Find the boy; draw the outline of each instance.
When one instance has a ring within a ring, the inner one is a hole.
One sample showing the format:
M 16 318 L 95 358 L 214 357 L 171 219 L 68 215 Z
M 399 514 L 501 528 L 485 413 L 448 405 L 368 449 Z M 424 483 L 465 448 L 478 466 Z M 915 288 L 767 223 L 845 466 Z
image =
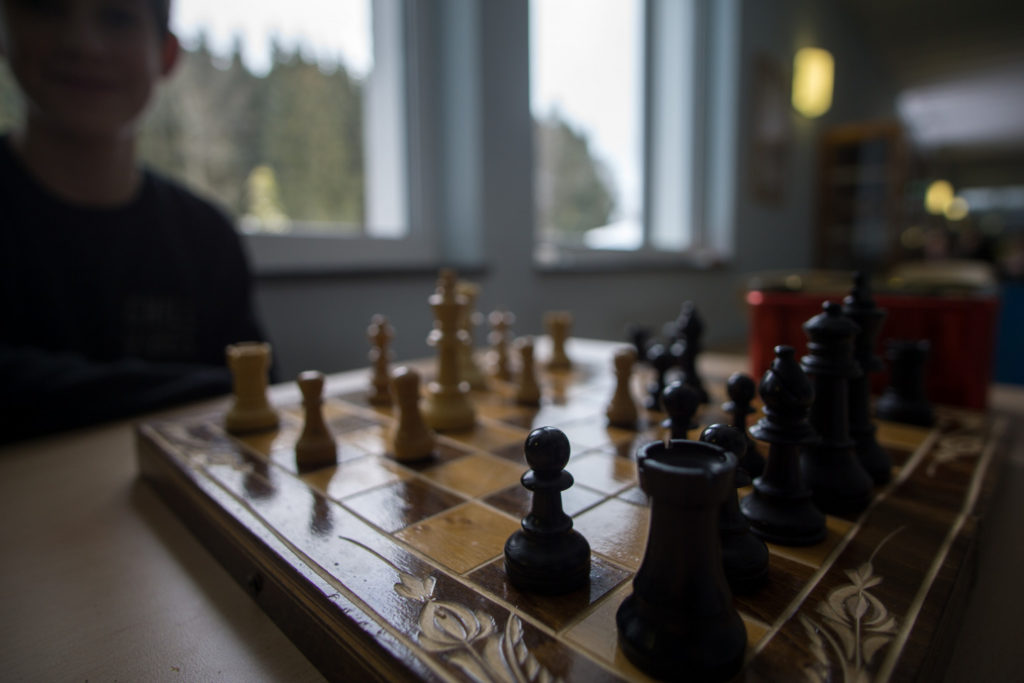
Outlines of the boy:
M 6 59 L 24 98 L 24 121 L 8 135 L 0 135 L 0 403 L 0 442 L 152 410 L 172 403 L 230 391 L 230 376 L 224 365 L 224 346 L 229 343 L 262 337 L 251 307 L 249 273 L 237 235 L 223 214 L 174 183 L 138 167 L 135 158 L 136 126 L 156 84 L 171 71 L 179 55 L 178 41 L 168 30 L 168 0 L 0 0 L 0 57 Z

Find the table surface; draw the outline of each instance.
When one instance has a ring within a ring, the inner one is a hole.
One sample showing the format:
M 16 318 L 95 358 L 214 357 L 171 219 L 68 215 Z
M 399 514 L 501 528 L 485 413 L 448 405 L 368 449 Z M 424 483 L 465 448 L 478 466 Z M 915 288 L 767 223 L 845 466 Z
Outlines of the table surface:
M 0 672 L 5 680 L 264 680 L 319 681 L 322 676 L 193 537 L 149 487 L 138 480 L 131 420 L 0 448 L 0 543 L 5 561 L 0 562 Z M 982 671 L 1008 676 L 1024 667 L 1011 620 L 1024 606 L 1024 595 L 1016 579 L 1024 569 L 1024 556 L 1016 542 L 1024 497 L 1024 449 L 1019 439 L 1000 465 L 1005 468 L 992 510 L 998 516 L 982 536 L 979 571 L 981 579 L 971 598 L 947 680 L 968 680 Z M 1024 387 L 994 387 L 991 409 L 1024 414 Z M 701 362 L 742 367 L 744 359 L 706 354 Z

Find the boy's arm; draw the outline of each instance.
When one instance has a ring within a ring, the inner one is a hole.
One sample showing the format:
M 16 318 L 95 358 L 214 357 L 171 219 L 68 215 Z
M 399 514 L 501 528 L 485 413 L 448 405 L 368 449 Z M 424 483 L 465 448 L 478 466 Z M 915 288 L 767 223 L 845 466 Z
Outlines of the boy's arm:
M 179 363 L 154 363 L 130 358 L 107 363 L 93 362 L 78 354 L 49 352 L 37 349 L 0 345 L 0 443 L 7 442 L 148 412 L 175 404 L 231 392 L 230 372 L 224 367 Z

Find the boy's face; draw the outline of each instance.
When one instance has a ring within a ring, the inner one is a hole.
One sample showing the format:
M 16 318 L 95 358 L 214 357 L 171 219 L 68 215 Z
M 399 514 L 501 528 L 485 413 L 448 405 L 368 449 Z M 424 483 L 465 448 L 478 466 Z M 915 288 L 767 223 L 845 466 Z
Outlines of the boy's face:
M 0 0 L 0 53 L 5 56 L 25 96 L 29 122 L 45 125 L 66 134 L 90 136 L 119 136 L 133 133 L 135 122 L 149 100 L 156 83 L 172 69 L 177 56 L 178 46 L 175 38 L 159 29 L 148 0 Z

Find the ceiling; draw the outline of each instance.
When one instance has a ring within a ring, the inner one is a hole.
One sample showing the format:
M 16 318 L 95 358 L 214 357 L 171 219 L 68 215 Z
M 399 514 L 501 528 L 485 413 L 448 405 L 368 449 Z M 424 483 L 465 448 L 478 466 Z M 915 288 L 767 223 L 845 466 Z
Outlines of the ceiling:
M 867 47 L 876 53 L 901 92 L 897 107 L 917 146 L 925 150 L 999 150 L 1001 154 L 1024 152 L 1024 1 L 1014 0 L 840 0 Z

